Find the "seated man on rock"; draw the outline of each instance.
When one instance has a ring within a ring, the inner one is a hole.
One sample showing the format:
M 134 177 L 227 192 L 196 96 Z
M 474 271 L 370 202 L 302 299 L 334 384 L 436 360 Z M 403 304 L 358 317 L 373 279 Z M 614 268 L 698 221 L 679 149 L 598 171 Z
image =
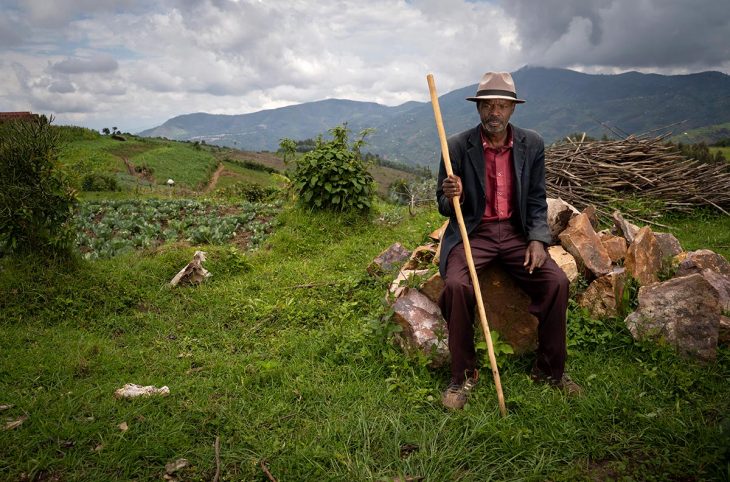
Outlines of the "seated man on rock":
M 547 223 L 547 206 L 545 188 L 544 143 L 536 132 L 520 128 L 508 123 L 517 103 L 526 102 L 518 98 L 511 74 L 488 72 L 482 78 L 475 96 L 466 99 L 475 102 L 481 121 L 479 125 L 451 137 L 447 143 L 454 174 L 447 176 L 442 158 L 438 178 L 437 197 L 440 214 L 451 218 L 441 243 L 440 271 L 446 285 L 438 303 L 448 326 L 448 342 L 451 359 L 451 381 L 442 398 L 442 403 L 450 409 L 462 409 L 478 378 L 474 342 L 474 316 L 476 300 L 457 222 L 451 205 L 452 199 L 460 204 L 470 241 L 474 263 L 478 272 L 493 262 L 499 262 L 531 298 L 529 309 L 538 319 L 538 351 L 530 376 L 535 382 L 545 382 L 572 395 L 580 393 L 581 388 L 565 375 L 566 347 L 566 316 L 569 283 L 565 274 L 547 254 L 545 247 L 551 238 Z

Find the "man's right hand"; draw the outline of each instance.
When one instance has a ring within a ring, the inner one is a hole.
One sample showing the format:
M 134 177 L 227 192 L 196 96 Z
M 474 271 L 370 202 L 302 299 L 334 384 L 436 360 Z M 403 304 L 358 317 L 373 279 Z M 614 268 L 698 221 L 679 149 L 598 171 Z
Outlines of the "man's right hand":
M 448 198 L 460 197 L 462 193 L 462 186 L 460 178 L 457 176 L 452 174 L 444 179 L 442 183 L 442 188 L 444 195 Z

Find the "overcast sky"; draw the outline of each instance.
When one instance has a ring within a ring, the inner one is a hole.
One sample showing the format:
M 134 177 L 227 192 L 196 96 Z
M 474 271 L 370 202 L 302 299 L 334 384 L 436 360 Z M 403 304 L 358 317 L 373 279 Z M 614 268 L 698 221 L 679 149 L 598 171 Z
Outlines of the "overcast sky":
M 613 73 L 631 70 L 672 74 L 716 70 L 730 74 L 730 0 L 503 0 L 483 1 L 447 0 L 264 1 L 248 0 L 0 0 L 0 111 L 28 110 L 55 115 L 58 123 L 82 125 L 97 129 L 116 126 L 131 133 L 155 126 L 176 115 L 194 112 L 237 114 L 328 98 L 343 98 L 397 105 L 410 100 L 427 101 L 426 73 L 434 73 L 440 94 L 475 83 L 486 70 L 514 71 L 527 64 L 568 68 L 594 73 Z

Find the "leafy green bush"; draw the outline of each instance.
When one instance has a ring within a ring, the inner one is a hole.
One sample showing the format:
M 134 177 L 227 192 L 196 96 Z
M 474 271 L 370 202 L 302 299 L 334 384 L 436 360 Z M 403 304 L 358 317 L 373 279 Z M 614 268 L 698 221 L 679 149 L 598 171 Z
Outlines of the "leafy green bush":
M 74 239 L 72 227 L 73 209 L 76 203 L 76 195 L 64 173 L 57 168 L 59 149 L 59 133 L 51 127 L 50 122 L 44 115 L 33 121 L 16 121 L 0 125 L 0 222 L 0 251 L 59 253 L 70 248 Z
M 111 191 L 117 191 L 121 190 L 116 178 L 110 175 L 102 173 L 95 172 L 93 173 L 87 174 L 82 178 L 81 185 L 82 190 L 88 192 Z
M 354 211 L 363 212 L 369 210 L 374 190 L 374 181 L 361 159 L 359 149 L 363 143 L 365 133 L 352 146 L 348 146 L 349 129 L 343 125 L 330 130 L 333 136 L 332 141 L 319 141 L 315 149 L 307 153 L 297 160 L 293 176 L 294 187 L 302 204 L 313 209 L 323 209 L 337 211 Z

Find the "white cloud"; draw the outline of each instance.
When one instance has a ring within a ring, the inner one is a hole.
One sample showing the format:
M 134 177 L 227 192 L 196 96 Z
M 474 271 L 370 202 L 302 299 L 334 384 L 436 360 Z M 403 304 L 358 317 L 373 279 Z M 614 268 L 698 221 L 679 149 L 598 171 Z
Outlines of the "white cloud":
M 318 2 L 313 0 L 270 2 L 250 0 L 164 0 L 145 2 L 137 0 L 9 0 L 0 7 L 0 76 L 6 93 L 0 94 L 3 104 L 18 109 L 52 109 L 61 118 L 99 128 L 111 120 L 123 130 L 137 130 L 156 125 L 175 115 L 198 111 L 233 114 L 334 97 L 396 105 L 409 100 L 428 100 L 425 75 L 434 72 L 440 94 L 476 82 L 485 70 L 514 70 L 527 63 L 604 71 L 632 68 L 694 69 L 706 66 L 727 71 L 730 59 L 726 40 L 729 36 L 727 15 L 721 15 L 723 0 L 704 2 L 698 9 L 680 0 L 543 0 L 536 2 L 513 0 L 497 3 L 460 0 L 394 0 Z

